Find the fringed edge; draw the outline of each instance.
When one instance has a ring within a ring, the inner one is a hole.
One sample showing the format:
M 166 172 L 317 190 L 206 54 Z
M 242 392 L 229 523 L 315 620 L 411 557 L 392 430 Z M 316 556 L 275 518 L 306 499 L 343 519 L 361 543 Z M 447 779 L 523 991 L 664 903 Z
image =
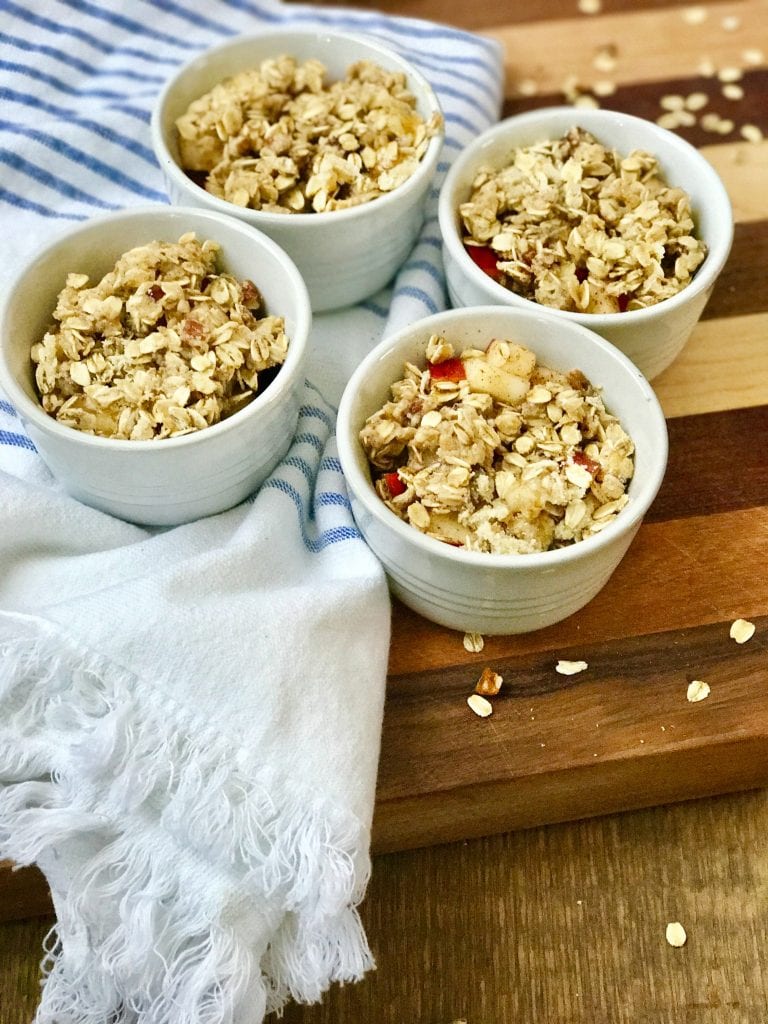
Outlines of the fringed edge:
M 99 927 L 106 900 L 115 902 L 109 934 L 101 936 L 101 949 L 81 941 L 79 963 L 68 966 L 65 950 L 53 959 L 38 1020 L 90 1024 L 85 1003 L 94 1007 L 93 1023 L 104 1021 L 108 1006 L 118 1019 L 145 1024 L 214 1024 L 237 1019 L 237 1006 L 279 1010 L 290 997 L 301 1002 L 315 1002 L 332 981 L 356 981 L 374 965 L 356 908 L 364 893 L 370 871 L 368 830 L 353 814 L 330 803 L 322 794 L 294 791 L 268 767 L 257 767 L 225 737 L 168 698 L 137 701 L 137 678 L 70 639 L 48 623 L 30 616 L 0 615 L 0 783 L 0 853 L 24 865 L 67 843 L 90 835 L 98 852 L 83 866 L 65 902 L 60 928 Z M 161 844 L 141 843 L 130 830 L 131 815 L 149 835 L 156 828 L 174 840 L 181 865 L 191 852 L 213 880 L 225 876 L 242 903 L 271 908 L 275 934 L 254 965 L 247 941 L 234 925 L 202 917 L 206 902 L 180 885 L 178 864 L 162 861 Z

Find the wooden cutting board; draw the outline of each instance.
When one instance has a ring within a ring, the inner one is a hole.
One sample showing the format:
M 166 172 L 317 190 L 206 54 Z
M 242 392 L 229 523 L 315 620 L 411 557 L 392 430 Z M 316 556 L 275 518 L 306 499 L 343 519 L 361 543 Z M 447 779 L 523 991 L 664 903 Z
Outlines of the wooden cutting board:
M 567 0 L 532 7 L 489 1 L 467 10 L 461 0 L 386 0 L 376 6 L 484 30 L 504 44 L 507 63 L 505 115 L 564 100 L 562 87 L 571 75 L 590 96 L 590 85 L 607 80 L 617 87 L 601 104 L 656 120 L 662 96 L 703 92 L 710 98 L 706 110 L 731 119 L 734 127 L 722 136 L 697 124 L 678 131 L 702 150 L 722 176 L 734 204 L 736 231 L 732 254 L 700 325 L 681 356 L 654 384 L 669 420 L 670 458 L 665 484 L 626 558 L 600 595 L 578 614 L 556 626 L 522 637 L 488 639 L 478 655 L 465 652 L 460 634 L 433 625 L 398 605 L 393 608 L 393 633 L 374 831 L 374 849 L 388 851 L 764 785 L 768 782 L 768 256 L 768 142 L 749 143 L 739 134 L 742 124 L 756 124 L 768 137 L 768 73 L 765 55 L 755 64 L 755 50 L 768 51 L 768 7 L 763 1 L 701 5 L 706 18 L 692 22 L 686 8 L 654 0 L 605 0 L 603 13 L 585 17 Z M 0 864 L 0 919 L 41 913 L 48 905 L 42 876 Z M 488 664 L 506 680 L 489 719 L 476 719 L 465 703 L 481 670 Z M 722 82 L 700 71 L 708 59 L 718 68 L 743 66 L 742 100 L 723 97 Z M 730 623 L 741 616 L 757 625 L 754 638 L 740 647 L 729 636 Z M 700 703 L 688 703 L 685 691 L 693 678 L 707 681 L 712 693 Z M 569 678 L 554 671 L 558 659 L 585 660 L 589 669 Z M 614 59 L 611 71 L 597 69 L 600 54 Z

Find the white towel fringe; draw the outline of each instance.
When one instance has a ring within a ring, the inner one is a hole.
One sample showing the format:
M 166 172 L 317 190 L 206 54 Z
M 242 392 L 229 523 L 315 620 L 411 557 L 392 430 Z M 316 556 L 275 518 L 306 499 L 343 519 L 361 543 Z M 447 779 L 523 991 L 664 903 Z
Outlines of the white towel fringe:
M 281 1008 L 289 997 L 301 1002 L 315 1002 L 332 981 L 357 981 L 374 963 L 356 910 L 370 875 L 366 826 L 319 794 L 292 791 L 291 783 L 254 764 L 250 752 L 233 750 L 233 741 L 158 693 L 148 700 L 147 687 L 128 672 L 80 646 L 45 621 L 29 616 L 0 614 L 0 855 L 24 865 L 53 854 L 67 858 L 67 846 L 90 836 L 92 852 L 57 905 L 59 942 L 50 954 L 38 1024 L 105 1024 L 235 1024 Z M 271 944 L 252 953 L 253 916 L 263 909 L 272 916 Z M 200 878 L 211 880 L 211 891 L 200 893 Z

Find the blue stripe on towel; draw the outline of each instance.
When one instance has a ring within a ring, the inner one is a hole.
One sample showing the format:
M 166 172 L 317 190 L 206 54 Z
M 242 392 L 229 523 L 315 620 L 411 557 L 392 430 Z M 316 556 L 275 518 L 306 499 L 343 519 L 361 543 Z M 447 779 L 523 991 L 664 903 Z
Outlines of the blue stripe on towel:
M 167 195 L 150 188 L 110 164 L 105 162 L 53 135 L 10 121 L 0 120 L 0 130 L 29 138 L 47 148 L 86 168 L 93 173 L 138 195 L 156 202 L 167 203 Z
M 2 0 L 5 11 L 38 28 L 43 29 L 57 35 L 64 34 L 80 40 L 100 52 L 108 55 L 115 53 L 155 63 L 174 66 L 180 63 L 184 58 L 166 58 L 157 56 L 151 52 L 131 47 L 114 47 L 95 36 L 77 27 L 64 23 L 60 23 L 34 13 L 26 8 L 9 0 Z
M 42 83 L 57 91 L 73 97 L 90 97 L 98 99 L 115 100 L 121 101 L 125 99 L 124 92 L 102 89 L 78 89 L 52 75 L 40 71 L 34 67 L 23 63 L 7 61 L 0 59 L 0 70 L 6 70 Z M 143 94 L 149 97 L 154 95 L 154 90 Z
M 143 74 L 134 70 L 125 68 L 94 68 L 86 62 L 56 47 L 40 44 L 15 36 L 5 34 L 0 37 L 0 43 L 26 52 L 39 53 L 52 58 L 87 75 L 91 75 L 95 77 L 119 77 L 143 83 L 160 85 L 164 82 L 164 78 L 160 76 Z
M 15 90 L 0 87 L 0 99 L 13 101 L 73 123 L 93 133 L 103 140 L 121 147 L 156 168 L 157 164 L 153 153 L 151 149 L 125 135 L 87 118 L 80 117 L 75 111 L 66 109 L 44 101 L 28 93 L 20 93 Z
M 80 221 L 87 219 L 86 215 L 77 214 L 58 211 L 28 199 L 0 185 L 0 199 L 18 208 L 34 212 L 46 217 L 57 219 Z
M 292 501 L 297 512 L 302 541 L 306 549 L 312 553 L 318 553 L 333 544 L 349 540 L 360 540 L 361 536 L 356 527 L 348 526 L 338 526 L 323 531 L 313 538 L 307 530 L 309 517 L 304 498 L 297 489 L 278 477 L 272 476 L 262 486 L 262 490 L 269 489 L 277 490 L 285 495 Z
M 115 210 L 120 208 L 117 204 L 105 202 L 73 185 L 64 179 L 59 177 L 16 154 L 0 147 L 0 163 L 4 164 L 14 170 L 24 174 L 40 184 L 72 200 L 106 210 Z
M 7 446 L 29 450 L 33 452 L 37 451 L 32 441 L 25 435 L 0 429 L 0 443 Z
M 201 45 L 186 39 L 180 39 L 169 34 L 157 31 L 140 22 L 85 0 L 58 0 L 63 4 L 78 12 L 103 21 L 110 25 L 124 30 L 137 37 L 147 37 L 153 41 L 159 40 L 167 44 L 185 50 L 193 49 Z

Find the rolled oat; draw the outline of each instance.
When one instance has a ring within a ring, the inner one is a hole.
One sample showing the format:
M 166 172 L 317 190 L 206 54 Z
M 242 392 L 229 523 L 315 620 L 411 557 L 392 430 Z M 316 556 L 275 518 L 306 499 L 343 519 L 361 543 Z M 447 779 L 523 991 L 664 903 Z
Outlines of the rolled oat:
M 261 295 L 255 285 L 216 270 L 220 247 L 213 241 L 200 242 L 189 232 L 176 243 L 157 241 L 129 250 L 102 279 L 90 286 L 87 275 L 70 272 L 53 312 L 55 323 L 31 352 L 37 387 L 43 409 L 61 423 L 90 434 L 118 439 L 145 440 L 172 437 L 208 427 L 244 407 L 262 387 L 272 371 L 285 361 L 288 345 L 283 318 L 264 314 Z
M 385 69 L 367 60 L 351 65 L 343 79 L 326 86 L 324 66 L 316 59 L 300 63 L 289 55 L 263 61 L 259 67 L 239 72 L 193 102 L 176 123 L 182 168 L 199 177 L 207 192 L 242 207 L 280 213 L 308 213 L 338 210 L 364 203 L 399 187 L 413 174 L 442 122 L 436 113 L 426 122 L 417 111 L 404 74 Z
M 537 365 L 534 353 L 510 341 L 493 340 L 486 351 L 467 349 L 457 358 L 447 338 L 436 335 L 429 339 L 425 369 L 406 363 L 404 377 L 391 386 L 391 400 L 368 418 L 360 433 L 361 444 L 372 466 L 376 492 L 395 514 L 429 536 L 469 550 L 521 555 L 561 547 L 598 533 L 611 523 L 630 500 L 626 490 L 634 471 L 632 442 L 616 418 L 607 411 L 598 392 L 578 370 L 565 374 Z
M 638 149 L 623 158 L 577 127 L 560 139 L 514 150 L 510 163 L 499 171 L 484 167 L 476 175 L 469 200 L 459 207 L 468 254 L 491 276 L 515 293 L 549 307 L 584 313 L 612 313 L 652 306 L 685 288 L 706 256 L 706 245 L 696 237 L 690 199 L 682 189 L 665 184 L 655 157 Z M 669 96 L 666 103 L 684 105 L 683 96 Z

